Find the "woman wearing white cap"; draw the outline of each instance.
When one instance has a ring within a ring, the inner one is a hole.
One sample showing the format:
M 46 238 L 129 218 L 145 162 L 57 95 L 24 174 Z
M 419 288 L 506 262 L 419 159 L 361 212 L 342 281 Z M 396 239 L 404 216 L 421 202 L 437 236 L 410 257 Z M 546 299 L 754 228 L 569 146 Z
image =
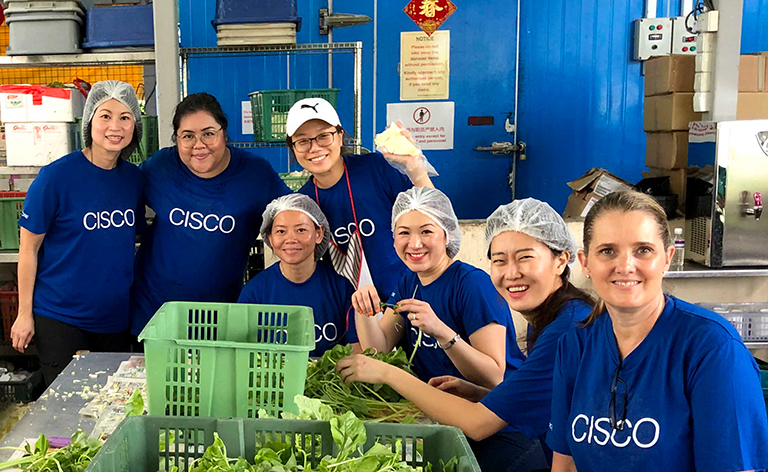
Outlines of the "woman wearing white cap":
M 309 356 L 318 357 L 339 343 L 352 344 L 355 352 L 360 352 L 350 301 L 354 290 L 346 280 L 334 271 L 330 263 L 319 260 L 329 246 L 330 236 L 327 219 L 315 202 L 304 194 L 289 194 L 272 201 L 264 211 L 261 232 L 263 240 L 274 252 L 280 261 L 258 274 L 247 283 L 240 294 L 239 303 L 290 305 L 299 304 L 313 308 L 316 346 Z
M 262 212 L 273 199 L 291 192 L 266 160 L 227 144 L 227 118 L 217 100 L 208 93 L 196 93 L 188 96 L 177 105 L 173 118 L 174 146 L 161 149 L 141 165 L 146 203 L 157 215 L 137 254 L 136 279 L 131 294 L 131 334 L 137 335 L 165 301 L 235 302 L 241 290 L 249 252 L 259 232 Z
M 330 257 L 336 270 L 347 279 L 368 298 L 372 313 L 379 312 L 380 298 L 388 296 L 407 270 L 392 248 L 392 235 L 388 227 L 392 206 L 398 194 L 412 186 L 433 186 L 428 173 L 431 168 L 422 155 L 408 156 L 376 153 L 342 156 L 343 130 L 337 112 L 331 104 L 320 98 L 302 99 L 291 107 L 287 119 L 287 144 L 301 166 L 312 174 L 312 179 L 298 191 L 317 201 L 329 220 L 331 231 Z M 408 131 L 402 130 L 403 135 L 410 139 Z M 395 170 L 395 164 L 403 171 Z
M 372 348 L 380 352 L 389 352 L 403 340 L 407 352 L 413 361 L 414 371 L 422 381 L 445 375 L 461 377 L 488 388 L 493 388 L 501 382 L 507 373 L 514 371 L 524 359 L 515 339 L 515 331 L 508 307 L 495 289 L 487 273 L 466 263 L 453 260 L 460 248 L 461 232 L 450 201 L 441 191 L 431 188 L 415 187 L 399 194 L 392 210 L 391 226 L 394 233 L 394 244 L 397 254 L 410 270 L 397 285 L 392 300 L 382 317 L 368 316 L 367 298 L 358 291 L 353 297 L 358 335 L 362 350 Z
M 66 366 L 77 350 L 125 352 L 130 346 L 127 334 L 129 289 L 133 279 L 133 261 L 135 236 L 143 221 L 141 173 L 137 167 L 124 161 L 138 147 L 142 134 L 141 118 L 137 97 L 131 85 L 117 80 L 94 83 L 85 104 L 82 125 L 84 148 L 67 155 L 42 168 L 28 191 L 19 223 L 21 230 L 18 269 L 19 291 L 19 313 L 11 331 L 13 347 L 22 353 L 34 335 L 46 382 L 50 383 Z
M 346 382 L 359 381 L 388 384 L 440 423 L 456 426 L 462 429 L 468 437 L 482 470 L 497 471 L 526 471 L 549 467 L 542 446 L 549 425 L 554 365 L 559 338 L 590 313 L 592 302 L 588 296 L 570 283 L 568 263 L 575 259 L 576 243 L 560 215 L 545 203 L 532 199 L 523 199 L 501 206 L 486 220 L 486 249 L 491 262 L 491 280 L 511 308 L 523 314 L 531 325 L 526 339 L 528 358 L 492 391 L 454 377 L 440 377 L 431 379 L 428 385 L 397 368 L 364 356 L 352 356 L 338 362 L 336 367 Z

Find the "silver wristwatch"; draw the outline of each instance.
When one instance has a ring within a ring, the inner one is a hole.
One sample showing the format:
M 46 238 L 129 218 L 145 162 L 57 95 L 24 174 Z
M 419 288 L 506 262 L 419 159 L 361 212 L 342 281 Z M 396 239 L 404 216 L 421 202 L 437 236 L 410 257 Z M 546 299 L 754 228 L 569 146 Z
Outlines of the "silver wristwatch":
M 442 345 L 438 340 L 437 342 L 438 346 L 443 350 L 447 350 L 453 346 L 457 341 L 461 339 L 461 335 L 457 333 L 446 345 Z

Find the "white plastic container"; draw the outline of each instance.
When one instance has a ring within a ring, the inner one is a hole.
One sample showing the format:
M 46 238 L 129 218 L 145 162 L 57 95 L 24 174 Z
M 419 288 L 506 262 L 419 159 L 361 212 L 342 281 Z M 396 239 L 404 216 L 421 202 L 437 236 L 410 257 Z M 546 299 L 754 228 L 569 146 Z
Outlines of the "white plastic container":
M 0 90 L 0 114 L 4 123 L 47 122 L 75 122 L 76 117 L 82 116 L 84 101 L 82 93 L 75 89 L 64 89 L 41 86 L 23 85 L 1 85 Z
M 44 166 L 75 150 L 75 135 L 76 127 L 74 123 L 47 123 L 5 123 L 6 132 L 7 166 Z

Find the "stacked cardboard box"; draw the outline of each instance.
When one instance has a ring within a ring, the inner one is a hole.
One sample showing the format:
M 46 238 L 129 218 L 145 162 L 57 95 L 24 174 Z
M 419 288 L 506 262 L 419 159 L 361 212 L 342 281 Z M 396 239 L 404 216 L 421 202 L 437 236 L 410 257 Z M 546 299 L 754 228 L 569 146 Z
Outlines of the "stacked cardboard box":
M 768 52 L 741 56 L 739 75 L 739 90 L 737 106 L 737 119 L 741 120 L 764 119 L 768 119 Z

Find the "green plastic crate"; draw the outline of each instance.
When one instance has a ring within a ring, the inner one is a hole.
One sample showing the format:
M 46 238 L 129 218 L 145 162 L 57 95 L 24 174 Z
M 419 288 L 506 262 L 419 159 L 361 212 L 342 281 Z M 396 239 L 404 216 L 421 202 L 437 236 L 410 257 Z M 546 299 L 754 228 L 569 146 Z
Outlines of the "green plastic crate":
M 137 338 L 144 341 L 147 377 L 148 410 L 151 415 L 256 418 L 260 409 L 265 409 L 273 417 L 284 411 L 299 413 L 293 398 L 304 391 L 309 352 L 315 348 L 314 319 L 311 308 L 299 306 L 261 305 L 191 302 L 167 302 L 158 310 Z
M 305 98 L 322 98 L 328 101 L 332 106 L 336 107 L 337 96 L 340 89 L 301 89 L 257 91 L 250 93 L 254 134 L 254 142 L 284 142 L 286 138 L 286 123 L 289 110 L 294 103 Z
M 159 149 L 159 137 L 157 116 L 146 115 L 142 115 L 142 138 L 136 150 L 128 157 L 127 161 L 136 165 L 140 164 Z M 83 148 L 82 127 L 81 125 L 82 117 L 76 117 L 76 124 L 78 131 L 76 134 L 77 137 L 76 148 Z
M 281 178 L 291 190 L 295 192 L 301 189 L 306 182 L 310 179 L 311 175 L 307 171 L 306 175 L 292 175 L 292 173 L 281 173 L 279 174 Z
M 127 418 L 110 437 L 88 467 L 87 472 L 129 472 L 166 471 L 177 465 L 182 472 L 189 469 L 185 466 L 203 455 L 203 450 L 212 444 L 214 431 L 218 434 L 226 446 L 228 457 L 235 458 L 239 456 L 252 462 L 256 452 L 257 441 L 262 443 L 273 438 L 282 441 L 288 438 L 295 439 L 298 434 L 308 454 L 308 461 L 314 468 L 325 455 L 335 453 L 329 422 L 315 421 L 264 419 L 167 418 L 145 416 Z M 383 444 L 391 444 L 394 452 L 394 440 L 402 440 L 403 459 L 417 469 L 429 463 L 439 472 L 439 460 L 447 461 L 454 457 L 460 459 L 456 472 L 480 472 L 479 466 L 462 432 L 457 428 L 439 425 L 411 425 L 366 423 L 367 441 L 364 450 L 369 449 L 377 441 Z M 176 439 L 174 444 L 160 452 L 160 439 L 172 436 Z M 424 451 L 414 455 L 413 450 Z
M 0 251 L 18 250 L 20 241 L 20 229 L 18 224 L 23 208 L 26 192 L 0 192 Z

